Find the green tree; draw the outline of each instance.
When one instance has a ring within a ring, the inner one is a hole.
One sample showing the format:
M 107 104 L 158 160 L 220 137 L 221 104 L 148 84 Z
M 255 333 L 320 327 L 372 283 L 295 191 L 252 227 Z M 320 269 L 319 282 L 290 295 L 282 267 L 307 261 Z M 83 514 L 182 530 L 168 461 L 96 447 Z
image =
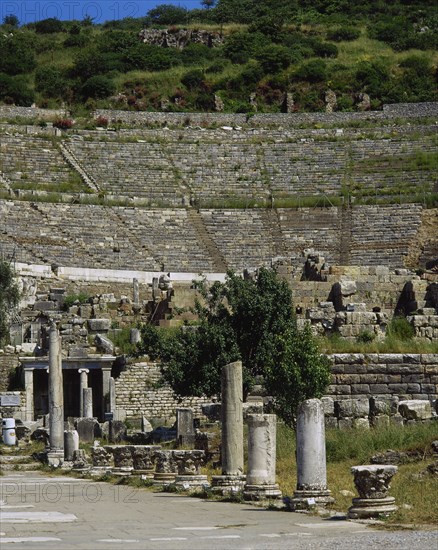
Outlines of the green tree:
M 321 396 L 329 381 L 329 369 L 328 360 L 319 354 L 309 328 L 298 330 L 292 307 L 292 295 L 287 283 L 279 279 L 274 271 L 262 268 L 255 279 L 243 279 L 230 272 L 225 283 L 216 282 L 209 289 L 203 282 L 198 286 L 203 300 L 197 302 L 195 309 L 199 317 L 199 324 L 195 326 L 185 326 L 170 334 L 149 325 L 143 328 L 138 352 L 162 360 L 162 377 L 179 396 L 202 395 L 211 396 L 220 392 L 220 375 L 222 366 L 232 361 L 241 360 L 243 365 L 244 391 L 245 396 L 254 383 L 256 376 L 263 376 L 267 388 L 274 397 L 273 408 L 288 424 L 293 425 L 297 406 L 303 399 Z
M 12 28 L 14 28 L 14 29 L 19 27 L 19 21 L 18 17 L 14 14 L 7 14 L 3 19 L 3 24 Z
M 34 52 L 28 36 L 21 34 L 17 34 L 12 36 L 0 35 L 0 71 L 10 75 L 14 75 L 31 72 L 35 68 L 36 64 Z
M 162 4 L 147 12 L 147 18 L 150 23 L 154 25 L 168 25 L 183 24 L 187 22 L 189 13 L 187 9 L 183 7 L 177 6 L 170 4 Z
M 7 341 L 9 328 L 8 321 L 11 310 L 18 305 L 19 297 L 19 292 L 14 279 L 14 273 L 9 263 L 3 260 L 0 260 L 0 343 Z

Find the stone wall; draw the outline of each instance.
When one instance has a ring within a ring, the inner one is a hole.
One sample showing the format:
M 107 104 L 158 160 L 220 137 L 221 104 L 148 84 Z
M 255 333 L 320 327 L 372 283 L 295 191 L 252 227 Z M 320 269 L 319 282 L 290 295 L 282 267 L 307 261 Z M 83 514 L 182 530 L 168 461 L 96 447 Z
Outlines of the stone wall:
M 395 395 L 408 399 L 435 400 L 438 396 L 438 354 L 335 354 L 330 357 L 332 364 L 332 381 L 327 391 L 327 395 L 336 399 L 366 398 L 372 396 L 377 396 L 381 397 Z
M 0 418 L 9 418 L 24 419 L 24 415 L 26 408 L 26 395 L 24 391 L 9 391 L 5 392 L 1 392 L 0 395 Z M 3 405 L 1 403 L 5 401 L 4 395 L 7 398 L 11 398 L 16 399 L 20 403 L 17 406 Z
M 165 386 L 161 387 L 157 384 L 160 377 L 159 368 L 155 363 L 129 363 L 127 367 L 115 381 L 116 389 L 116 403 L 117 409 L 125 411 L 127 419 L 138 418 L 144 415 L 148 418 L 164 418 L 168 419 L 176 416 L 175 411 L 177 407 L 193 407 L 196 416 L 201 415 L 201 404 L 211 400 L 203 398 L 185 398 L 179 401 L 175 397 L 170 387 Z
M 367 401 L 372 397 L 378 399 L 386 399 L 390 397 L 397 397 L 401 400 L 406 399 L 428 400 L 432 402 L 438 398 L 438 355 L 424 354 L 335 354 L 330 356 L 332 379 L 326 395 L 332 402 L 346 400 Z M 201 404 L 211 400 L 196 398 L 188 398 L 178 402 L 169 387 L 156 387 L 160 376 L 158 366 L 153 363 L 135 363 L 129 364 L 116 381 L 116 400 L 117 408 L 125 410 L 127 418 L 138 418 L 143 414 L 149 417 L 162 417 L 167 418 L 175 416 L 175 407 L 193 407 L 196 415 L 201 414 Z
M 18 356 L 13 353 L 7 353 L 5 354 L 4 350 L 1 350 L 0 359 L 0 391 L 3 392 L 8 390 L 9 381 L 10 377 L 10 373 L 19 365 Z
M 94 112 L 95 119 L 101 116 L 106 117 L 112 122 L 120 121 L 124 123 L 137 126 L 155 124 L 164 125 L 181 126 L 190 124 L 203 126 L 212 124 L 238 126 L 246 124 L 253 127 L 269 124 L 280 126 L 291 126 L 299 124 L 346 124 L 359 121 L 380 120 L 389 120 L 400 117 L 409 118 L 436 116 L 438 111 L 438 103 L 420 103 L 418 104 L 404 104 L 385 106 L 383 111 L 356 112 L 312 113 L 270 114 L 257 114 L 253 115 L 216 113 L 159 113 L 107 110 L 101 109 Z
M 12 106 L 0 105 L 0 119 L 5 120 L 21 119 L 42 120 L 53 120 L 57 118 L 67 116 L 68 111 L 61 109 L 45 109 L 33 107 L 26 107 Z

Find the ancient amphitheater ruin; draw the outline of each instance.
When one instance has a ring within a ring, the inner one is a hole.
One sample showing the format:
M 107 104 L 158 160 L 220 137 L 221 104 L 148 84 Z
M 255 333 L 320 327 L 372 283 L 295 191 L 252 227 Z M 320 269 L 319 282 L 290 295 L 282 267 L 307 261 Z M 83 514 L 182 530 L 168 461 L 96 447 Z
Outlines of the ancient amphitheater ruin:
M 94 118 L 106 126 L 60 131 L 51 122 L 63 113 L 0 106 L 0 256 L 14 262 L 23 290 L 21 312 L 12 326 L 12 343 L 0 356 L 1 413 L 4 409 L 29 420 L 47 412 L 47 357 L 42 353 L 41 333 L 49 315 L 59 320 L 65 348 L 66 376 L 74 394 L 80 387 L 79 369 L 88 368 L 97 417 L 104 418 L 110 377 L 115 379 L 117 411 L 122 418 L 173 416 L 175 404 L 169 389 L 153 390 L 157 367 L 146 362 L 114 367 L 115 349 L 104 347 L 107 335 L 156 314 L 155 320 L 170 324 L 169 312 L 191 300 L 190 282 L 201 273 L 212 279 L 222 278 L 228 269 L 236 271 L 274 265 L 291 284 L 299 317 L 310 320 L 317 333 L 336 329 L 344 338 L 356 338 L 365 328 L 380 336 L 396 311 L 408 316 L 418 336 L 432 340 L 438 337 L 438 210 L 435 205 L 438 188 L 436 156 L 438 104 L 388 105 L 380 112 L 234 115 L 97 111 Z M 328 394 L 334 399 L 404 396 L 432 401 L 437 398 L 438 357 L 426 354 L 405 356 L 341 356 L 333 358 L 333 381 Z M 169 271 L 176 292 L 163 306 L 157 307 L 157 278 Z M 11 390 L 9 371 L 22 364 L 25 388 Z M 63 308 L 65 297 L 84 293 L 91 299 L 86 303 Z M 77 416 L 76 399 L 66 403 L 66 415 Z M 97 335 L 104 336 L 103 343 L 89 343 Z

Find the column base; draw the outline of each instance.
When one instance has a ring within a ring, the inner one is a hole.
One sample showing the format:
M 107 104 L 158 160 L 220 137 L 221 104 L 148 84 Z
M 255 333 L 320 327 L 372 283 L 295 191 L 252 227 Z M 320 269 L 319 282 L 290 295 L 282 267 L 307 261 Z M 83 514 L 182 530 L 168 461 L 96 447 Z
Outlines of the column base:
M 144 478 L 142 479 L 153 479 L 155 473 L 153 469 L 135 469 L 135 467 L 132 471 L 132 475 L 140 475 Z
M 244 487 L 243 496 L 244 500 L 251 501 L 257 501 L 269 499 L 281 499 L 282 493 L 279 488 L 278 484 L 266 485 L 250 485 L 246 484 Z
M 47 453 L 47 462 L 49 466 L 54 467 L 59 467 L 63 464 L 64 460 L 64 450 L 60 449 L 62 450 L 49 450 Z
M 188 490 L 192 489 L 203 488 L 209 488 L 210 484 L 206 475 L 176 475 L 175 481 L 172 485 L 180 489 Z
M 132 467 L 115 467 L 111 468 L 111 474 L 115 476 L 128 476 L 132 475 L 133 469 Z
M 352 500 L 353 506 L 349 508 L 348 514 L 348 518 L 353 519 L 358 519 L 371 518 L 381 516 L 387 516 L 396 511 L 398 508 L 395 504 L 395 497 L 385 497 L 387 498 L 375 499 L 369 499 L 355 498 Z
M 153 485 L 159 485 L 163 486 L 165 485 L 169 485 L 175 482 L 176 474 L 174 473 L 169 472 L 163 473 L 159 472 L 155 472 L 153 479 Z
M 291 511 L 306 511 L 315 507 L 323 507 L 334 502 L 334 498 L 331 495 L 331 491 L 327 490 L 296 490 L 292 499 L 288 500 L 286 504 L 288 509 Z
M 217 476 L 212 476 L 212 492 L 215 493 L 224 495 L 229 493 L 234 492 L 242 491 L 244 487 L 246 480 L 246 475 L 219 475 Z

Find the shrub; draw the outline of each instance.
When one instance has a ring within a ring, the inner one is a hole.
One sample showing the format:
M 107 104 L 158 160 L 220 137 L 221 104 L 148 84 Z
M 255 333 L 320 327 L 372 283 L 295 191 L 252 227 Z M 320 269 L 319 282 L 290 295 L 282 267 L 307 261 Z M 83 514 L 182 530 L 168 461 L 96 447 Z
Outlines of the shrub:
M 35 75 L 35 89 L 40 92 L 49 97 L 59 97 L 63 95 L 66 90 L 68 85 L 64 75 L 58 68 L 49 66 L 42 65 L 37 68 Z
M 161 25 L 168 25 L 183 24 L 187 22 L 189 13 L 185 7 L 176 6 L 169 4 L 162 4 L 147 12 L 147 20 L 150 24 Z
M 316 59 L 307 62 L 301 65 L 295 73 L 295 77 L 313 83 L 325 81 L 327 77 L 327 67 L 326 63 L 322 60 Z
M 65 118 L 66 119 L 59 118 L 52 124 L 56 127 L 63 130 L 67 130 L 72 128 L 74 124 L 73 120 Z
M 36 61 L 32 45 L 27 36 L 20 34 L 11 36 L 5 35 L 0 35 L 0 72 L 8 74 L 12 76 L 24 73 L 29 73 L 36 67 Z
M 195 89 L 201 86 L 204 81 L 204 77 L 202 71 L 198 69 L 194 69 L 186 73 L 181 79 L 182 84 L 189 89 Z
M 361 33 L 360 30 L 354 27 L 342 26 L 344 27 L 340 27 L 330 30 L 327 34 L 327 38 L 330 40 L 339 42 L 342 41 L 352 41 L 358 39 Z
M 240 64 L 246 63 L 251 57 L 254 57 L 255 53 L 267 45 L 269 41 L 265 36 L 260 33 L 255 33 L 251 34 L 246 32 L 240 32 L 232 35 L 228 38 L 223 48 L 224 56 L 231 60 L 233 63 Z
M 1 100 L 8 104 L 15 104 L 21 106 L 30 106 L 34 101 L 34 92 L 29 86 L 27 78 L 22 75 L 14 76 L 10 76 L 0 72 L 0 100 Z
M 123 59 L 125 70 L 138 70 L 161 71 L 166 70 L 179 63 L 180 60 L 178 52 L 172 48 L 163 48 L 159 46 L 140 43 L 132 47 L 124 54 Z
M 35 23 L 35 32 L 39 34 L 48 34 L 61 32 L 64 30 L 63 24 L 59 19 L 55 18 L 48 18 Z
M 115 92 L 115 85 L 111 79 L 103 75 L 97 75 L 88 79 L 81 88 L 81 92 L 84 98 L 90 98 L 99 99 L 104 98 L 109 96 Z
M 365 330 L 361 331 L 356 340 L 360 343 L 369 343 L 375 340 L 376 334 L 368 330 Z
M 314 50 L 315 54 L 319 57 L 332 58 L 336 58 L 338 55 L 338 49 L 336 45 L 330 43 L 324 42 L 320 42 L 316 44 L 315 43 Z
M 96 125 L 102 127 L 107 127 L 109 123 L 109 121 L 107 117 L 101 115 L 97 117 L 95 121 Z
M 414 328 L 410 324 L 405 317 L 401 316 L 394 316 L 389 325 L 387 331 L 388 336 L 398 338 L 402 340 L 412 339 L 414 336 Z
M 260 63 L 265 73 L 276 73 L 288 67 L 291 60 L 291 54 L 288 48 L 280 45 L 270 44 L 255 55 L 256 58 Z

